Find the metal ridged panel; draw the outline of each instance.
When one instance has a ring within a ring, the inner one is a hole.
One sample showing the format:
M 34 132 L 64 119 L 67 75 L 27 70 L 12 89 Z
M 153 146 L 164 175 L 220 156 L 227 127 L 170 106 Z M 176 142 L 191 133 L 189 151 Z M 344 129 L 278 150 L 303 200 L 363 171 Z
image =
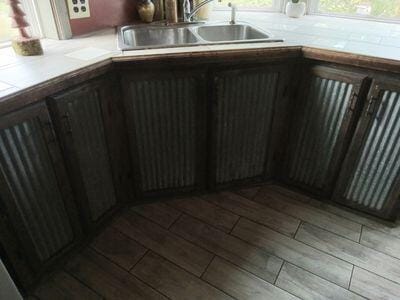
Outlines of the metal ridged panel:
M 381 210 L 384 206 L 395 181 L 399 175 L 400 169 L 400 94 L 395 92 L 385 91 L 383 95 L 382 101 L 377 113 L 373 120 L 369 131 L 366 137 L 361 155 L 358 161 L 350 182 L 345 192 L 346 199 L 358 204 L 374 210 Z
M 329 168 L 333 153 L 352 92 L 353 88 L 352 84 L 315 76 L 311 79 L 310 90 L 305 99 L 303 105 L 304 109 L 299 113 L 299 121 L 296 123 L 292 133 L 292 142 L 290 148 L 290 153 L 289 178 L 294 181 L 316 188 L 322 188 L 327 179 Z
M 67 215 L 55 175 L 42 134 L 38 121 L 32 119 L 9 128 L 0 130 L 0 165 L 2 173 L 14 197 L 13 201 L 22 220 L 22 225 L 31 239 L 37 256 L 44 262 L 74 239 L 71 225 Z
M 68 100 L 67 106 L 73 138 L 81 172 L 88 199 L 92 220 L 96 220 L 116 204 L 116 199 L 111 172 L 102 117 L 99 100 L 99 96 L 96 90 L 91 90 L 81 94 L 72 96 L 72 100 Z
M 130 101 L 132 106 L 135 132 L 141 177 L 142 191 L 148 191 L 191 186 L 195 185 L 196 159 L 196 103 L 197 99 L 195 78 L 175 78 L 144 81 L 137 81 L 130 84 L 131 97 Z
M 252 178 L 263 174 L 265 170 L 266 156 L 271 139 L 271 128 L 274 108 L 275 96 L 277 88 L 279 73 L 250 73 L 237 76 L 223 76 L 219 78 L 217 86 L 217 108 L 216 113 L 217 117 L 216 148 L 216 179 L 217 183 L 221 183 L 248 178 Z

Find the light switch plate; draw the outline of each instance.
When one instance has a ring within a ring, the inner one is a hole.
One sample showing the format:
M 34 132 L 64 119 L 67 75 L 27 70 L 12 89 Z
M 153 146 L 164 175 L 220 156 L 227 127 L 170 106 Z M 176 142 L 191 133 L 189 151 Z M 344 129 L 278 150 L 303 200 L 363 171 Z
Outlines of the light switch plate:
M 90 13 L 89 0 L 67 0 L 68 7 L 70 19 L 90 18 Z

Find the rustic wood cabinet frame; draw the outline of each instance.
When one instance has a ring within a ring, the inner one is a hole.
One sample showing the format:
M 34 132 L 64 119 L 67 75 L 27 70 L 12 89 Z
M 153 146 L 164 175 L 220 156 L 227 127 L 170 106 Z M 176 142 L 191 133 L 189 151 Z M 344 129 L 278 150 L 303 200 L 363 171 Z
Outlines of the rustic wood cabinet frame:
M 391 78 L 382 78 L 373 81 L 356 130 L 341 171 L 335 190 L 334 199 L 343 204 L 374 215 L 388 219 L 395 219 L 399 212 L 400 178 L 400 171 L 392 176 L 393 182 L 384 182 L 390 186 L 385 202 L 381 209 L 370 207 L 366 199 L 358 199 L 361 203 L 347 199 L 345 195 L 346 189 L 351 182 L 356 168 L 361 159 L 362 153 L 364 148 L 369 143 L 367 139 L 369 133 L 373 134 L 377 144 L 370 152 L 373 151 L 374 156 L 365 162 L 365 164 L 373 165 L 377 164 L 370 161 L 379 156 L 379 160 L 382 164 L 387 157 L 384 157 L 378 152 L 379 144 L 384 144 L 386 149 L 389 140 L 391 136 L 384 137 L 385 133 L 400 125 L 400 121 L 396 116 L 394 109 L 396 104 L 394 102 L 389 112 L 388 103 L 388 99 L 384 97 L 386 92 L 391 92 L 397 94 L 397 102 L 400 102 L 400 80 Z M 375 120 L 378 127 L 384 113 L 388 113 L 388 118 L 392 117 L 391 124 L 387 124 L 390 128 L 382 128 L 382 132 L 375 131 L 375 133 L 370 133 Z M 395 144 L 390 150 L 392 154 L 397 155 Z M 390 169 L 393 165 L 385 165 L 385 168 Z M 374 180 L 374 185 L 383 184 L 383 183 L 375 182 Z M 390 171 L 396 172 L 397 168 Z M 394 142 L 398 144 L 398 140 Z

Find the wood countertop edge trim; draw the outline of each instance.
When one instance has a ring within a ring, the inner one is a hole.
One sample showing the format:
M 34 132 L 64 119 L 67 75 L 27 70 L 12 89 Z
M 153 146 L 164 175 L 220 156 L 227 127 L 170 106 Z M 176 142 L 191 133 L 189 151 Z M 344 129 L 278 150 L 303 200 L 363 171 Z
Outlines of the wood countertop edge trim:
M 281 46 L 277 47 L 272 47 L 245 49 L 238 49 L 216 50 L 193 52 L 142 55 L 140 56 L 117 56 L 110 58 L 104 60 L 58 76 L 46 81 L 0 98 L 0 115 L 6 114 L 26 105 L 32 104 L 41 100 L 48 96 L 82 82 L 103 74 L 111 69 L 115 65 L 121 65 L 128 62 L 135 63 L 166 61 L 173 59 L 205 59 L 209 60 L 216 59 L 227 59 L 240 58 L 252 60 L 259 58 L 273 59 L 280 58 L 303 58 L 352 66 L 380 71 L 385 71 L 395 73 L 400 73 L 400 60 L 396 60 L 350 53 L 334 50 L 323 49 L 305 46 Z M 269 57 L 262 57 L 267 54 Z
M 356 54 L 342 51 L 325 49 L 317 48 L 313 47 L 303 46 L 302 49 L 302 54 L 303 58 L 316 60 L 347 65 L 380 71 L 384 71 L 396 73 L 400 73 L 400 60 L 397 60 L 377 57 L 360 54 Z
M 73 86 L 82 82 L 82 80 L 89 80 L 105 73 L 109 71 L 112 66 L 112 60 L 110 58 L 104 60 L 78 69 L 55 77 L 43 82 L 3 97 L 0 97 L 0 115 L 6 114 L 28 105 L 38 102 L 51 95 L 53 95 L 65 89 Z
M 122 62 L 139 62 L 153 60 L 180 59 L 185 58 L 229 58 L 235 56 L 248 56 L 253 54 L 259 55 L 270 54 L 272 53 L 278 56 L 282 56 L 287 57 L 289 53 L 294 57 L 300 57 L 302 48 L 301 46 L 280 46 L 278 47 L 252 48 L 248 49 L 236 49 L 216 50 L 212 50 L 192 52 L 173 53 L 159 54 L 155 54 L 135 56 L 117 56 L 112 58 L 113 62 L 121 63 Z M 248 57 L 251 59 L 252 57 Z

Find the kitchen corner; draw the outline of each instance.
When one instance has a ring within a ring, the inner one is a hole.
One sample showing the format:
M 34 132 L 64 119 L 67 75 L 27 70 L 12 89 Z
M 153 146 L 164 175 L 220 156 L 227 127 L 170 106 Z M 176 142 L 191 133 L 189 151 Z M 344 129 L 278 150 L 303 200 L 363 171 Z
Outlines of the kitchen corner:
M 207 23 L 191 22 L 196 9 L 188 0 L 181 3 L 184 23 L 158 22 L 147 25 L 137 21 L 136 2 L 72 0 L 69 14 L 73 38 L 66 40 L 42 39 L 43 56 L 16 56 L 11 47 L 0 48 L 0 257 L 23 295 L 37 299 L 315 299 L 395 299 L 400 293 L 400 84 L 400 24 L 304 13 L 306 5 L 300 0 L 274 0 L 279 12 L 248 11 L 230 2 L 231 11 L 214 9 Z M 28 38 L 18 1 L 14 0 L 12 18 L 17 29 L 22 30 L 21 44 Z M 142 0 L 140 14 L 147 22 L 159 1 Z M 169 21 L 178 19 L 176 0 L 166 0 Z M 357 11 L 366 14 L 372 7 L 357 4 Z M 293 9 L 291 18 L 284 14 L 284 5 Z

